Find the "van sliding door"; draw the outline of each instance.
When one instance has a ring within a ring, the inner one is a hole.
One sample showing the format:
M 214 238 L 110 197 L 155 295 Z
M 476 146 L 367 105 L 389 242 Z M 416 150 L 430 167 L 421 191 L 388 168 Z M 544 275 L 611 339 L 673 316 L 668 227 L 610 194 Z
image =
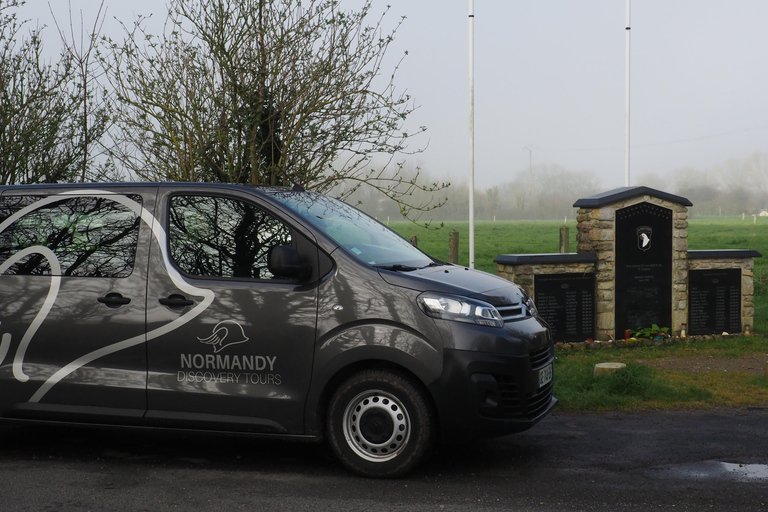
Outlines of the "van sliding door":
M 153 246 L 148 285 L 148 419 L 152 424 L 207 428 L 222 428 L 256 432 L 297 434 L 302 432 L 304 403 L 311 376 L 317 315 L 317 286 L 276 278 L 267 268 L 267 257 L 272 246 L 291 245 L 297 249 L 306 263 L 316 266 L 317 248 L 305 237 L 247 196 L 201 195 L 198 188 L 187 191 L 176 188 L 160 195 L 168 247 Z

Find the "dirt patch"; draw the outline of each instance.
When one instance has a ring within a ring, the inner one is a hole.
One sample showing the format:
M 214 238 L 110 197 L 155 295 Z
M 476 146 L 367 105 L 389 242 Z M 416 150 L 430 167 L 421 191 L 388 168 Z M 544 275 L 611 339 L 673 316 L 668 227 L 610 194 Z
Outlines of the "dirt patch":
M 724 371 L 739 372 L 744 372 L 756 375 L 765 375 L 768 362 L 768 354 L 753 354 L 737 358 L 724 358 L 709 356 L 698 356 L 679 358 L 668 358 L 644 360 L 639 360 L 636 362 L 657 368 L 688 373 L 703 373 Z

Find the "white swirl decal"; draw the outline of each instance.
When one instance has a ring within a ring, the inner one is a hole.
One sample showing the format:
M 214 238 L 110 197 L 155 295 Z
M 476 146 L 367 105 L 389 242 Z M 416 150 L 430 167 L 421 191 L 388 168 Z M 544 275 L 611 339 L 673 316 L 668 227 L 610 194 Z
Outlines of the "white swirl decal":
M 167 274 L 178 289 L 191 296 L 203 299 L 189 311 L 169 323 L 151 331 L 106 346 L 77 358 L 64 366 L 47 379 L 35 393 L 29 401 L 35 403 L 40 401 L 50 389 L 64 378 L 80 368 L 106 356 L 149 341 L 169 333 L 189 322 L 208 308 L 215 298 L 214 291 L 196 287 L 186 282 L 180 274 L 172 267 L 167 251 L 167 236 L 159 221 L 138 203 L 125 196 L 106 191 L 84 191 L 80 190 L 47 197 L 21 209 L 0 224 L 0 233 L 19 218 L 30 212 L 67 197 L 106 197 L 125 206 L 135 213 L 150 229 L 159 246 Z M 51 285 L 43 306 L 26 331 L 16 351 L 13 366 L 13 376 L 21 382 L 26 382 L 30 379 L 23 371 L 23 363 L 26 351 L 35 333 L 48 314 L 56 299 L 60 284 L 60 264 L 54 253 L 44 246 L 33 246 L 18 252 L 0 266 L 0 275 L 18 260 L 30 254 L 41 254 L 48 260 L 52 270 Z M 4 333 L 0 342 L 0 363 L 2 363 L 10 348 L 11 337 L 10 333 Z
M 57 257 L 49 248 L 42 246 L 33 246 L 22 250 L 12 256 L 0 266 L 0 274 L 2 274 L 13 264 L 31 254 L 39 254 L 46 258 L 50 264 L 52 276 L 50 288 L 42 307 L 26 331 L 17 349 L 13 365 L 13 374 L 15 378 L 21 382 L 26 382 L 30 379 L 23 371 L 23 360 L 28 346 L 32 338 L 50 311 L 54 303 L 59 291 L 61 278 L 60 264 Z M 11 338 L 10 332 L 3 335 L 3 340 L 5 343 L 6 336 L 9 343 Z M 4 360 L 5 353 L 0 361 Z

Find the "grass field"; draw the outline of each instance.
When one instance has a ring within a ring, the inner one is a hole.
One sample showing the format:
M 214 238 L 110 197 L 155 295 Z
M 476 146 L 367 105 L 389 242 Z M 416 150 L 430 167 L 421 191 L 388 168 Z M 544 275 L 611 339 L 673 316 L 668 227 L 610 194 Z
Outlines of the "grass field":
M 766 257 L 755 259 L 755 331 L 768 332 L 768 218 L 757 218 L 756 224 L 751 216 L 743 220 L 739 217 L 696 217 L 689 220 L 688 239 L 690 250 L 718 249 L 755 249 Z M 492 260 L 503 254 L 557 253 L 559 249 L 559 231 L 563 221 L 484 221 L 475 223 L 475 265 L 477 269 L 496 274 L 496 267 Z M 448 241 L 450 230 L 459 231 L 460 240 L 459 263 L 467 266 L 469 256 L 468 243 L 469 231 L 467 222 L 448 222 L 440 229 L 427 229 L 408 222 L 391 222 L 390 227 L 407 239 L 416 234 L 420 249 L 439 259 L 448 260 Z M 576 252 L 576 220 L 571 220 L 567 222 L 570 233 L 570 252 Z

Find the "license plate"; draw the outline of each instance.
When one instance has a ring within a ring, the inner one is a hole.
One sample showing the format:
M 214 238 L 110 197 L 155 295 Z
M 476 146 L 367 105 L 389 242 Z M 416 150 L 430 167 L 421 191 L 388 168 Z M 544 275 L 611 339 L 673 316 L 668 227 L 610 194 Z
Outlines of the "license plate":
M 553 366 L 554 365 L 550 364 L 540 370 L 539 369 L 538 378 L 538 387 L 540 388 L 546 385 L 552 381 L 553 377 Z

